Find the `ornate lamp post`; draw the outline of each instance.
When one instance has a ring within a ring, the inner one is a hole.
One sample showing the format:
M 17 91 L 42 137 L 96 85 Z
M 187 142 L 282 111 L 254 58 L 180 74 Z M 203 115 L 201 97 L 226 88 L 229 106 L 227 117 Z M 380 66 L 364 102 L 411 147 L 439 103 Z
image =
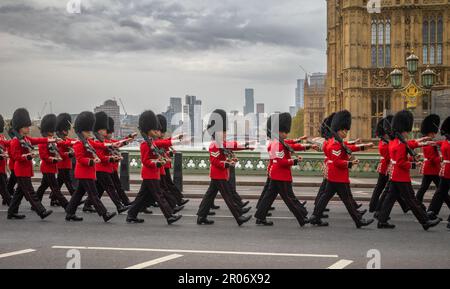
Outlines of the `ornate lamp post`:
M 396 67 L 390 74 L 391 84 L 394 89 L 402 94 L 405 98 L 407 106 L 407 109 L 413 109 L 417 107 L 418 98 L 419 98 L 423 95 L 431 92 L 431 89 L 435 82 L 435 78 L 436 74 L 428 67 L 421 75 L 422 79 L 422 85 L 424 86 L 419 86 L 415 81 L 415 74 L 417 73 L 418 69 L 419 58 L 412 52 L 410 56 L 406 60 L 407 67 L 409 75 L 409 83 L 403 87 L 402 83 L 403 75 L 402 71 Z

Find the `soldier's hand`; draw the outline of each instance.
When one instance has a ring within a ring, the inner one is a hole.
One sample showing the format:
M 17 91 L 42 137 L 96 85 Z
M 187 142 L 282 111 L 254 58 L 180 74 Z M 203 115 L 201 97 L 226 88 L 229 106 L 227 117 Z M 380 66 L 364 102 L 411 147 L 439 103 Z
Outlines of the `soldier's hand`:
M 58 140 L 58 138 L 57 138 L 52 137 L 48 138 L 48 143 L 56 143 Z
M 321 150 L 320 149 L 318 145 L 316 144 L 314 144 L 310 147 L 313 147 L 311 148 L 317 151 Z
M 98 158 L 94 158 L 94 163 L 98 164 L 99 163 L 102 161 Z
M 355 159 L 351 161 L 353 165 L 357 165 L 361 162 L 360 161 L 359 159 Z

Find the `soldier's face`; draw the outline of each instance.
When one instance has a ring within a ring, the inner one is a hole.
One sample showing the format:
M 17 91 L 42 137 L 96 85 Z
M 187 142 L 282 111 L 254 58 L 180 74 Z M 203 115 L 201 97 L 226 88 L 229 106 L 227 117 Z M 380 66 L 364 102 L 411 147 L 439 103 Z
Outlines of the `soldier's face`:
M 288 133 L 284 132 L 279 132 L 280 139 L 287 139 L 288 135 Z
M 23 127 L 25 128 L 21 128 L 19 132 L 24 135 L 26 135 L 30 134 L 30 127 Z
M 103 137 L 106 137 L 107 135 L 107 130 L 106 129 L 102 129 L 97 132 Z
M 427 136 L 431 138 L 435 138 L 437 134 L 432 132 L 433 133 L 429 133 Z
M 347 137 L 348 131 L 349 130 L 341 130 L 339 131 L 338 132 L 339 136 L 344 139 Z
M 159 137 L 158 136 L 158 131 L 156 130 L 151 130 L 147 133 L 150 137 L 155 138 Z

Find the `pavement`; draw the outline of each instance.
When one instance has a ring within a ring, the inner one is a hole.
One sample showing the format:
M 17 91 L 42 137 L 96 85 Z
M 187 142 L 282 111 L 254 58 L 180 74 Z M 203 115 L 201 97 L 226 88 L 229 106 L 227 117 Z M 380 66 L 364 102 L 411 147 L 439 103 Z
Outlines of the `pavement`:
M 217 222 L 211 226 L 198 226 L 195 222 L 199 199 L 193 199 L 187 204 L 180 221 L 169 227 L 158 208 L 153 209 L 154 215 L 143 215 L 145 224 L 126 224 L 124 215 L 117 216 L 108 224 L 95 214 L 78 213 L 85 221 L 78 223 L 66 223 L 62 208 L 56 208 L 54 214 L 42 222 L 29 208 L 29 204 L 23 202 L 20 211 L 28 216 L 25 220 L 6 220 L 6 207 L 0 207 L 0 268 L 77 268 L 188 269 L 278 269 L 282 268 L 293 269 L 307 268 L 324 269 L 362 269 L 375 265 L 385 269 L 410 268 L 450 268 L 450 230 L 446 229 L 446 221 L 425 233 L 412 214 L 403 214 L 397 206 L 390 217 L 397 228 L 393 230 L 378 230 L 375 225 L 357 230 L 341 202 L 330 202 L 330 227 L 317 228 L 307 225 L 301 229 L 282 201 L 276 201 L 272 219 L 276 225 L 272 227 L 255 226 L 254 219 L 239 228 L 222 200 L 215 200 L 221 207 L 213 218 Z M 112 202 L 104 196 L 105 205 L 113 211 Z M 444 206 L 442 213 L 446 218 L 449 210 Z M 308 202 L 307 207 L 310 212 L 313 208 L 312 202 Z M 255 200 L 251 200 L 251 206 L 255 207 Z M 48 206 L 47 196 L 43 203 Z

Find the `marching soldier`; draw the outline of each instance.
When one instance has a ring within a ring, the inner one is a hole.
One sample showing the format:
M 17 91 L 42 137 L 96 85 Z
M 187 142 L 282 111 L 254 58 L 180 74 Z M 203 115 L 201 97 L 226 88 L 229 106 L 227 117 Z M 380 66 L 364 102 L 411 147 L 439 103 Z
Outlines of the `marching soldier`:
M 197 221 L 197 225 L 211 225 L 215 222 L 206 218 L 219 191 L 225 202 L 239 226 L 249 221 L 252 217 L 243 214 L 242 209 L 233 199 L 232 192 L 232 188 L 229 182 L 229 167 L 235 166 L 235 162 L 230 158 L 233 151 L 246 149 L 248 148 L 240 148 L 237 142 L 226 142 L 227 120 L 227 113 L 223 110 L 217 108 L 212 114 L 208 123 L 207 131 L 211 135 L 212 141 L 209 148 L 210 158 L 210 175 L 211 181 L 208 189 L 203 198 L 197 213 L 198 216 Z
M 412 163 L 418 160 L 413 149 L 432 143 L 420 143 L 414 140 L 407 141 L 408 135 L 412 130 L 414 120 L 411 112 L 404 110 L 397 113 L 392 120 L 392 128 L 395 139 L 389 143 L 389 154 L 392 165 L 390 173 L 391 179 L 389 190 L 384 200 L 378 216 L 378 229 L 392 229 L 396 227 L 388 222 L 389 215 L 397 199 L 402 198 L 406 203 L 422 226 L 426 230 L 437 225 L 440 221 L 439 219 L 431 221 L 415 196 L 411 182 L 410 171 L 413 166 Z M 411 163 L 408 153 L 414 158 Z
M 441 127 L 441 135 L 446 138 L 436 144 L 440 147 L 440 150 L 442 155 L 442 159 L 441 166 L 439 174 L 440 180 L 439 186 L 433 197 L 432 201 L 429 207 L 428 212 L 430 219 L 438 219 L 437 215 L 439 214 L 441 209 L 444 202 L 447 202 L 447 206 L 450 198 L 449 194 L 450 184 L 450 117 L 448 117 L 443 123 Z M 450 228 L 450 216 L 449 216 L 447 228 Z
M 96 150 L 103 150 L 108 146 L 115 146 L 112 144 L 107 144 L 93 141 L 91 138 L 91 134 L 96 120 L 94 113 L 85 111 L 78 115 L 75 122 L 75 131 L 77 134 L 79 139 L 73 146 L 76 158 L 75 177 L 78 181 L 78 186 L 71 199 L 66 209 L 66 221 L 82 221 L 83 218 L 76 216 L 76 211 L 83 197 L 87 192 L 88 198 L 92 203 L 95 208 L 97 213 L 101 216 L 106 223 L 116 215 L 116 212 L 109 213 L 99 198 L 95 181 L 96 177 L 96 164 L 100 163 L 101 161 L 97 155 Z
M 8 132 L 8 136 L 10 137 L 7 148 L 7 153 L 9 158 L 8 161 L 8 166 L 10 173 L 7 183 L 7 190 L 11 197 L 11 199 L 14 194 L 15 188 L 17 184 L 17 179 L 14 172 L 14 168 L 15 164 L 14 157 L 11 150 L 11 142 L 14 137 L 13 132 L 12 134 L 13 129 L 9 128 Z
M 122 183 L 121 183 L 118 171 L 120 162 L 114 162 L 113 164 L 112 162 L 113 172 L 111 176 L 113 182 L 116 190 L 124 206 L 129 206 L 132 204 L 131 203 L 123 188 L 122 187 Z M 112 143 L 118 142 L 120 141 L 112 138 L 114 132 L 114 122 L 113 118 L 109 117 L 107 134 L 106 141 Z M 132 134 L 127 137 L 130 141 L 136 137 L 137 136 L 136 134 Z
M 7 188 L 7 183 L 6 166 L 8 158 L 7 148 L 9 147 L 9 141 L 5 139 L 3 135 L 5 123 L 3 118 L 1 114 L 0 116 L 0 194 L 2 197 L 2 204 L 4 205 L 8 205 L 9 207 L 11 200 L 11 196 L 8 191 Z
M 352 158 L 351 153 L 362 148 L 371 146 L 371 144 L 365 144 L 357 145 L 352 149 L 347 146 L 343 140 L 347 137 L 348 132 L 351 127 L 351 113 L 345 110 L 337 113 L 333 118 L 331 126 L 331 132 L 334 136 L 330 140 L 327 150 L 329 150 L 327 165 L 327 182 L 324 194 L 320 198 L 316 205 L 310 221 L 311 225 L 324 226 L 328 226 L 328 223 L 321 220 L 324 211 L 331 198 L 337 193 L 344 204 L 356 225 L 359 228 L 370 225 L 374 219 L 367 220 L 363 219 L 361 214 L 357 209 L 357 205 L 351 193 L 349 175 L 349 170 L 360 161 Z
M 17 214 L 22 199 L 25 196 L 30 203 L 34 211 L 43 219 L 47 218 L 53 211 L 45 209 L 34 190 L 31 179 L 34 174 L 32 161 L 35 156 L 33 145 L 55 143 L 56 139 L 52 137 L 48 138 L 33 138 L 28 136 L 30 132 L 30 127 L 32 124 L 28 111 L 23 108 L 19 108 L 14 112 L 12 120 L 12 127 L 15 138 L 11 142 L 11 152 L 14 159 L 14 170 L 17 180 L 18 188 L 13 195 L 10 206 L 8 210 L 8 219 L 22 219 L 26 216 Z
M 64 141 L 58 143 L 57 147 L 60 153 L 62 160 L 57 163 L 57 167 L 58 171 L 57 177 L 58 185 L 61 189 L 63 184 L 65 185 L 71 197 L 75 191 L 73 186 L 71 177 L 72 165 L 72 160 L 74 157 L 73 144 L 77 140 L 68 137 L 69 133 L 71 129 L 72 120 L 71 116 L 67 113 L 62 113 L 57 116 L 56 127 L 56 133 L 59 138 Z
M 148 205 L 151 199 L 153 199 L 157 201 L 161 210 L 166 218 L 168 225 L 172 224 L 179 220 L 182 216 L 180 215 L 175 215 L 173 210 L 167 202 L 161 190 L 160 183 L 160 168 L 165 165 L 165 161 L 159 150 L 155 145 L 154 141 L 158 136 L 158 120 L 153 111 L 146 111 L 139 116 L 139 129 L 144 139 L 144 142 L 142 142 L 140 148 L 142 164 L 141 176 L 143 180 L 140 190 L 128 213 L 127 220 L 126 218 L 127 223 L 143 223 L 145 219 L 138 219 L 138 213 L 140 212 Z M 170 147 L 175 139 L 164 140 Z
M 113 202 L 119 214 L 128 210 L 130 206 L 124 206 L 122 203 L 115 186 L 112 180 L 113 168 L 114 163 L 120 162 L 121 156 L 113 153 L 112 147 L 112 143 L 106 141 L 108 127 L 109 127 L 107 114 L 104 112 L 99 112 L 95 114 L 94 135 L 96 139 L 94 143 L 106 145 L 102 148 L 97 148 L 96 153 L 100 160 L 100 162 L 95 165 L 97 190 L 100 198 L 105 190 Z M 89 198 L 85 205 L 84 211 L 86 211 L 86 207 L 90 207 L 90 201 Z M 121 141 L 113 143 L 118 147 L 122 145 Z
M 300 203 L 294 194 L 292 186 L 292 176 L 291 167 L 297 165 L 301 160 L 300 156 L 295 157 L 290 154 L 294 151 L 305 150 L 305 147 L 300 144 L 295 144 L 287 145 L 284 141 L 290 132 L 291 128 L 292 119 L 289 113 L 283 113 L 275 116 L 271 116 L 271 122 L 268 134 L 272 140 L 269 153 L 272 162 L 269 173 L 270 178 L 268 190 L 263 197 L 258 207 L 255 217 L 257 218 L 256 223 L 259 225 L 272 226 L 273 222 L 266 220 L 266 216 L 276 197 L 279 194 L 291 212 L 293 213 L 302 228 L 308 222 L 307 215 L 307 211 L 303 204 Z M 276 119 L 273 117 L 278 117 L 278 127 L 276 124 Z
M 421 168 L 421 172 L 423 175 L 422 182 L 420 188 L 416 194 L 416 198 L 423 204 L 424 195 L 429 188 L 432 181 L 438 189 L 440 180 L 439 176 L 441 157 L 439 151 L 439 146 L 437 145 L 435 146 L 426 146 L 422 147 L 422 150 L 424 158 L 423 164 Z M 431 114 L 424 119 L 421 125 L 421 134 L 425 137 L 429 137 L 430 139 L 434 139 L 439 131 L 440 123 L 440 117 L 435 114 Z
M 57 168 L 57 163 L 62 160 L 60 153 L 55 143 L 51 143 L 47 144 L 40 144 L 38 145 L 41 162 L 40 168 L 42 175 L 41 185 L 39 187 L 36 194 L 41 202 L 46 189 L 51 188 L 51 199 L 56 201 L 65 209 L 69 201 L 62 194 L 56 178 Z M 56 128 L 57 117 L 53 114 L 48 114 L 43 117 L 40 125 L 41 135 L 45 138 L 53 138 Z

